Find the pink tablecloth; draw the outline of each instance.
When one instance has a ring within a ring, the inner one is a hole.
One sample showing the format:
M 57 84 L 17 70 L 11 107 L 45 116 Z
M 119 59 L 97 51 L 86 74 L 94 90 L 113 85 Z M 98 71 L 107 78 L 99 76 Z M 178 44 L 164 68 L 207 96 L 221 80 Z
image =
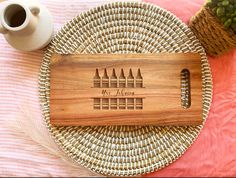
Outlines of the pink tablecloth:
M 37 86 L 39 69 L 44 50 L 27 53 L 19 52 L 11 48 L 0 35 L 0 136 L 0 176 L 78 176 L 95 175 L 86 169 L 71 166 L 62 160 L 57 156 L 34 140 L 34 133 L 37 133 L 39 126 L 32 130 L 30 135 L 22 131 L 19 123 L 30 115 L 31 119 L 35 121 L 38 125 L 43 125 L 38 98 L 38 91 Z M 214 59 L 209 59 L 212 70 L 214 86 L 214 90 L 213 101 L 210 113 L 206 123 L 200 135 L 196 141 L 181 158 L 169 166 L 155 173 L 150 174 L 146 176 L 236 176 L 236 156 L 235 152 L 236 148 L 236 51 L 232 51 L 222 57 Z M 108 0 L 72 0 L 68 1 L 58 0 L 49 0 L 45 1 L 41 0 L 50 10 L 54 18 L 54 25 L 57 31 L 67 21 L 81 12 L 95 6 L 108 2 Z M 198 11 L 203 3 L 203 0 L 174 0 L 161 0 L 152 2 L 171 11 L 186 24 L 190 17 Z M 24 110 L 29 111 L 27 115 Z

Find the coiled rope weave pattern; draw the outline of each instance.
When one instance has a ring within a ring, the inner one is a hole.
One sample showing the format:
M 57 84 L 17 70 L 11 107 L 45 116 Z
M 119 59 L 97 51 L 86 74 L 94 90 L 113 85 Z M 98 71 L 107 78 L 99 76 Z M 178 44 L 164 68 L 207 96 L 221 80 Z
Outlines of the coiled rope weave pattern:
M 50 124 L 50 110 L 49 106 L 50 90 L 50 59 L 53 53 L 67 54 L 74 53 L 146 53 L 171 52 L 175 53 L 184 52 L 196 52 L 200 53 L 202 62 L 203 102 L 203 119 L 205 120 L 208 114 L 212 97 L 212 77 L 206 55 L 201 45 L 189 28 L 173 15 L 160 7 L 144 3 L 125 2 L 121 3 L 112 3 L 95 8 L 81 14 L 70 21 L 60 30 L 52 42 L 44 56 L 41 68 L 39 81 L 40 89 L 40 98 L 44 117 L 46 125 L 55 140 L 70 158 L 76 162 L 94 171 L 105 175 L 124 176 L 130 176 L 152 172 L 168 165 L 181 156 L 193 142 L 196 138 L 201 130 L 202 126 L 169 127 L 153 126 L 117 126 L 95 127 L 55 127 Z
M 223 24 L 221 24 L 219 20 L 211 13 L 209 9 L 203 7 L 196 15 L 191 18 L 189 25 L 190 29 L 191 29 L 200 41 L 208 54 L 212 56 L 218 56 L 222 54 L 223 54 L 231 49 L 236 48 L 236 36 L 232 30 L 225 30 Z

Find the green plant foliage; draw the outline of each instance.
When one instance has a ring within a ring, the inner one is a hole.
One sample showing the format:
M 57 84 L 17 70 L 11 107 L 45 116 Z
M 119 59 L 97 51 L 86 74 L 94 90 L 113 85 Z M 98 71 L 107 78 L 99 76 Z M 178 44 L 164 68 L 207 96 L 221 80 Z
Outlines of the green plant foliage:
M 207 0 L 206 5 L 206 7 L 210 9 L 218 18 L 222 23 L 226 29 L 232 29 L 236 35 L 236 0 Z

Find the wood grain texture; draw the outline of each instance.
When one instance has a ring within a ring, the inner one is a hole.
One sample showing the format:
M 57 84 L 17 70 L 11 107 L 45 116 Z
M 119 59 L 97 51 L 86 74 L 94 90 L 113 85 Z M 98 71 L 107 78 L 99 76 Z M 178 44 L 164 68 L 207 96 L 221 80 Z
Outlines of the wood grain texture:
M 201 60 L 199 54 L 193 53 L 178 53 L 176 54 L 160 53 L 158 54 L 89 54 L 67 55 L 53 55 L 51 63 L 51 70 L 50 107 L 51 123 L 54 125 L 65 125 L 69 126 L 81 125 L 85 126 L 94 125 L 197 125 L 202 123 L 202 99 Z M 181 104 L 181 71 L 186 68 L 189 72 L 191 93 L 190 94 L 191 104 L 189 108 L 184 108 Z

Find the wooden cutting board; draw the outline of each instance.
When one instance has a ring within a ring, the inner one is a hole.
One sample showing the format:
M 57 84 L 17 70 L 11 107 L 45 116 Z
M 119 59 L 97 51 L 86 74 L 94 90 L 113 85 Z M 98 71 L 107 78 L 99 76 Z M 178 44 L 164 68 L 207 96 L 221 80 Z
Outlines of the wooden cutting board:
M 51 63 L 50 108 L 51 124 L 61 126 L 80 126 L 125 125 L 197 125 L 202 123 L 202 90 L 201 67 L 201 59 L 199 54 L 195 53 L 159 53 L 157 54 L 89 54 L 67 55 L 53 55 Z

